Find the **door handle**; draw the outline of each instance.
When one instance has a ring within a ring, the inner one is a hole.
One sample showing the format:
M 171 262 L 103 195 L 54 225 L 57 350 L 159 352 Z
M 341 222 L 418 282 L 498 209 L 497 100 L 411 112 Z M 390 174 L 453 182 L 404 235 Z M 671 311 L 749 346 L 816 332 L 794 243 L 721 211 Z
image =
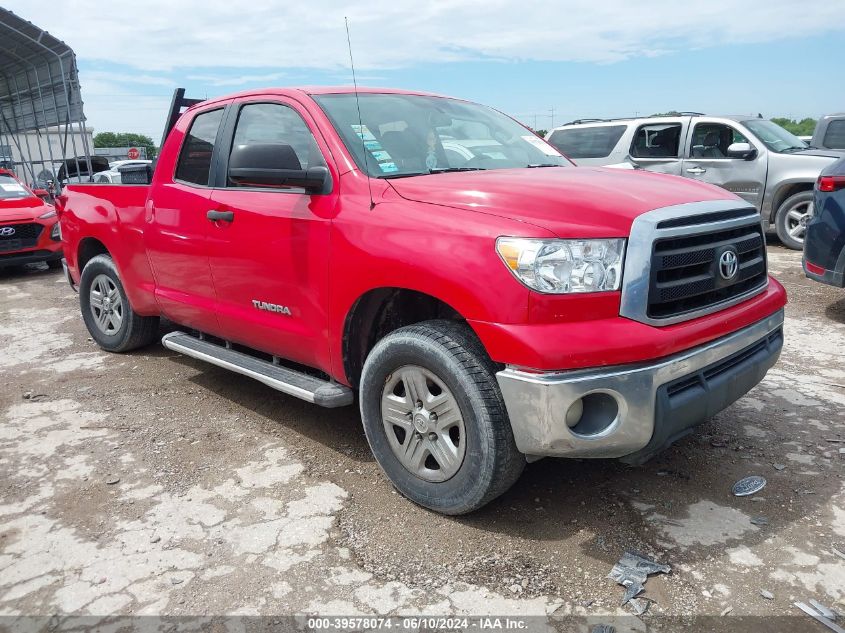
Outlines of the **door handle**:
M 234 212 L 230 211 L 225 211 L 209 210 L 207 213 L 207 219 L 214 222 L 219 221 L 232 222 L 234 218 Z
M 696 175 L 705 173 L 707 171 L 705 168 L 699 167 L 695 167 L 693 168 L 686 169 L 687 173 L 693 174 L 697 174 Z

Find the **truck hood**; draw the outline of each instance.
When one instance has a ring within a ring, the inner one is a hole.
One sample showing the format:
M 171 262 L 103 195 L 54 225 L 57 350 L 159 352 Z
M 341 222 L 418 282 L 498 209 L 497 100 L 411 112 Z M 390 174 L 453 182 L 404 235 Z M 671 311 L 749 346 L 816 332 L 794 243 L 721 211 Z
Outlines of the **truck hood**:
M 0 199 L 0 221 L 27 220 L 36 218 L 53 209 L 39 198 L 34 196 L 30 196 L 25 198 L 11 199 Z
M 404 199 L 496 215 L 525 222 L 548 230 L 560 237 L 626 237 L 636 216 L 657 208 L 692 202 L 715 200 L 735 200 L 738 206 L 747 204 L 724 189 L 684 178 L 648 172 L 586 167 L 552 167 L 444 173 L 388 180 L 397 192 Z

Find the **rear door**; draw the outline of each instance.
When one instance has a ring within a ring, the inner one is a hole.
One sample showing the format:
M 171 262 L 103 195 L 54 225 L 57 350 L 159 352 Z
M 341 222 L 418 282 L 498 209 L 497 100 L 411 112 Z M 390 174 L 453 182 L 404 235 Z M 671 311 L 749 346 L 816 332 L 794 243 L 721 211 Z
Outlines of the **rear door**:
M 328 370 L 330 363 L 327 341 L 328 315 L 329 234 L 337 200 L 337 174 L 329 153 L 309 113 L 294 101 L 275 96 L 264 99 L 250 98 L 234 102 L 228 119 L 225 144 L 221 147 L 221 160 L 218 170 L 218 187 L 212 192 L 210 208 L 231 215 L 231 221 L 219 221 L 210 225 L 209 250 L 212 274 L 218 297 L 218 317 L 225 336 L 229 340 L 310 366 Z M 304 189 L 236 185 L 227 177 L 226 166 L 232 147 L 251 143 L 288 145 L 293 149 L 303 169 L 319 165 L 328 166 L 334 181 L 333 192 L 323 195 L 305 193 Z
M 637 168 L 674 175 L 681 175 L 683 139 L 685 138 L 689 124 L 689 116 L 676 119 L 665 119 L 649 121 L 638 126 L 633 136 L 629 150 L 629 161 Z
M 225 104 L 200 111 L 190 122 L 177 126 L 171 133 L 184 135 L 177 161 L 159 164 L 158 168 L 174 176 L 155 180 L 145 212 L 146 220 L 144 243 L 154 273 L 156 285 L 155 294 L 162 313 L 175 322 L 204 332 L 218 334 L 220 330 L 215 312 L 216 298 L 209 264 L 207 239 L 211 223 L 206 216 L 210 207 L 212 167 L 223 126 Z
M 722 187 L 744 199 L 759 209 L 762 203 L 767 173 L 767 154 L 765 148 L 741 132 L 737 126 L 726 120 L 696 120 L 691 129 L 683 163 L 683 175 L 698 180 Z M 757 150 L 756 156 L 750 160 L 728 157 L 728 147 L 734 143 L 747 143 Z

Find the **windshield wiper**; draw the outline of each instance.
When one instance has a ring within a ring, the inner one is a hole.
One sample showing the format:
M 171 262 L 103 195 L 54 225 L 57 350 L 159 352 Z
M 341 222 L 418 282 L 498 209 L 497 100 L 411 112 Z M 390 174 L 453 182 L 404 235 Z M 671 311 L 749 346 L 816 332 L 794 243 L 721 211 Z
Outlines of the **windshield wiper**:
M 430 169 L 428 173 L 432 174 L 439 173 L 457 172 L 470 171 L 474 171 L 485 170 L 485 168 L 477 167 L 435 167 Z
M 799 147 L 794 146 L 786 148 L 780 151 L 782 152 L 780 153 L 789 153 L 806 150 L 811 148 L 807 147 Z
M 381 179 L 395 179 L 400 178 L 413 177 L 422 175 L 426 175 L 426 172 L 409 172 L 405 173 L 381 174 L 374 177 Z
M 526 168 L 535 168 L 556 167 L 561 167 L 564 165 L 549 163 L 541 163 L 539 164 L 530 164 L 526 165 Z

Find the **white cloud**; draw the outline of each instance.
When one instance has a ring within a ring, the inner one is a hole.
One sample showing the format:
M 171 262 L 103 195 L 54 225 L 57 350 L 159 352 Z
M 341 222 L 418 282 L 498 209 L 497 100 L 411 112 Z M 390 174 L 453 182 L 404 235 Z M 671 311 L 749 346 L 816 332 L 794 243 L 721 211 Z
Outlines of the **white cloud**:
M 541 0 L 530 2 L 511 0 L 369 0 L 365 2 L 326 0 L 310 3 L 248 3 L 188 0 L 115 1 L 104 11 L 93 11 L 89 2 L 66 0 L 59 7 L 50 0 L 13 0 L 5 5 L 66 41 L 82 59 L 110 61 L 157 73 L 176 68 L 206 68 L 223 67 L 269 69 L 290 67 L 334 69 L 348 66 L 343 16 L 349 16 L 356 64 L 360 68 L 394 68 L 418 63 L 484 59 L 578 61 L 608 63 L 633 57 L 658 55 L 672 50 L 769 41 L 845 27 L 841 3 L 824 0 L 806 0 L 799 4 L 791 0 L 716 0 L 680 5 L 674 0 Z
M 225 77 L 210 75 L 187 75 L 187 79 L 194 81 L 199 81 L 205 84 L 216 87 L 229 86 L 236 86 L 243 85 L 248 83 L 252 84 L 263 83 L 268 85 L 286 77 L 286 73 L 279 72 L 277 73 L 271 73 L 248 75 L 243 75 L 232 77 Z

